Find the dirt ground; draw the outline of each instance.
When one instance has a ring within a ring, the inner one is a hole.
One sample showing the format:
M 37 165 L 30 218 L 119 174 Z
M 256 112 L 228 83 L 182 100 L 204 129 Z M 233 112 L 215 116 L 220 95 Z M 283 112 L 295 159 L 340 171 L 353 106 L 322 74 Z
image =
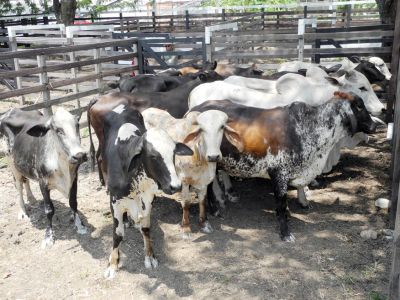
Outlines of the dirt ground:
M 182 240 L 179 223 L 181 218 L 180 204 L 164 197 L 155 201 L 152 216 L 152 236 L 155 252 L 161 266 L 153 271 L 145 269 L 142 237 L 138 230 L 130 227 L 122 244 L 122 266 L 113 282 L 103 278 L 112 244 L 112 221 L 109 212 L 109 203 L 104 188 L 100 188 L 96 173 L 90 173 L 88 163 L 81 166 L 78 189 L 78 202 L 84 221 L 89 227 L 91 233 L 81 236 L 77 234 L 69 220 L 68 201 L 57 192 L 52 192 L 56 211 L 54 219 L 55 245 L 49 249 L 40 249 L 45 230 L 45 217 L 41 201 L 28 206 L 32 222 L 17 220 L 18 206 L 16 202 L 17 195 L 10 170 L 6 168 L 0 169 L 0 299 L 13 299 L 118 299 L 364 299 L 383 299 L 387 293 L 392 243 L 381 235 L 375 240 L 363 240 L 359 234 L 362 229 L 373 228 L 378 230 L 387 228 L 388 215 L 374 207 L 374 201 L 379 197 L 389 197 L 389 144 L 385 139 L 385 129 L 371 136 L 369 144 L 345 151 L 339 164 L 330 174 L 320 178 L 321 187 L 313 189 L 310 199 L 313 206 L 312 210 L 302 210 L 295 202 L 296 191 L 290 191 L 291 229 L 297 240 L 294 244 L 282 242 L 279 237 L 271 186 L 266 180 L 235 180 L 235 186 L 241 197 L 240 203 L 228 203 L 223 218 L 209 217 L 215 232 L 208 234 L 201 233 L 197 224 L 198 208 L 191 209 L 193 235 L 190 240 Z M 33 191 L 37 199 L 42 200 L 37 183 L 32 183 Z M 88 138 L 83 138 L 83 144 L 88 150 Z

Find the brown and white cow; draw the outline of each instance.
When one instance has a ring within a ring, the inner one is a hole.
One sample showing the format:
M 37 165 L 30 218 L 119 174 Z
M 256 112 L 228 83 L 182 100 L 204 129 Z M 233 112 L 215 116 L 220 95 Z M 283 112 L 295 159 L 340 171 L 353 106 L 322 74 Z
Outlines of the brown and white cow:
M 284 107 L 272 109 L 264 109 L 245 106 L 228 101 L 208 101 L 192 109 L 194 111 L 220 110 L 226 113 L 229 118 L 228 126 L 234 129 L 239 135 L 242 140 L 243 148 L 241 152 L 227 140 L 223 140 L 221 147 L 223 157 L 220 163 L 221 167 L 232 176 L 243 177 L 258 177 L 271 179 L 274 187 L 274 192 L 277 203 L 277 214 L 280 227 L 280 234 L 283 241 L 294 242 L 294 236 L 290 233 L 287 223 L 287 204 L 286 200 L 288 185 L 300 188 L 307 185 L 324 170 L 331 151 L 340 140 L 349 137 L 358 132 L 370 133 L 375 131 L 376 125 L 372 120 L 362 100 L 357 96 L 336 91 L 334 98 L 326 103 L 316 107 L 310 106 L 304 103 L 296 102 Z
M 142 112 L 147 130 L 148 128 L 163 128 L 176 141 L 184 143 L 189 146 L 194 153 L 193 156 L 187 157 L 182 156 L 176 157 L 175 164 L 178 175 L 182 182 L 182 191 L 178 200 L 181 204 L 183 209 L 182 225 L 184 238 L 188 237 L 191 231 L 189 220 L 189 208 L 192 203 L 199 202 L 199 209 L 200 213 L 199 220 L 202 232 L 208 233 L 212 232 L 212 228 L 207 220 L 205 206 L 205 199 L 207 191 L 207 186 L 213 181 L 216 171 L 216 161 L 221 158 L 221 154 L 220 147 L 223 135 L 229 140 L 233 140 L 238 135 L 235 131 L 227 125 L 228 116 L 224 112 L 216 110 L 209 110 L 202 113 L 196 112 L 191 112 L 182 119 L 175 119 L 166 111 L 154 108 L 150 108 Z M 192 190 L 196 191 L 197 196 L 197 200 L 192 199 L 190 192 Z

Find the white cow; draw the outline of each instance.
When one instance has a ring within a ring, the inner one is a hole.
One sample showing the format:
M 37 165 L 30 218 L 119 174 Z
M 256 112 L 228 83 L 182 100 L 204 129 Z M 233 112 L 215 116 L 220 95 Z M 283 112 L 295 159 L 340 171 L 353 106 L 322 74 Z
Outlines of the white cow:
M 189 208 L 191 204 L 198 201 L 199 205 L 200 215 L 199 220 L 202 231 L 207 233 L 212 232 L 212 228 L 206 218 L 205 205 L 205 198 L 208 184 L 212 182 L 215 176 L 216 170 L 216 161 L 222 157 L 220 147 L 223 135 L 229 140 L 234 139 L 238 134 L 226 124 L 228 117 L 223 111 L 211 110 L 202 113 L 196 112 L 190 112 L 182 119 L 176 119 L 167 112 L 156 108 L 149 108 L 142 112 L 146 128 L 163 128 L 176 141 L 185 143 L 191 148 L 194 154 L 186 157 L 180 156 L 176 157 L 175 164 L 178 176 L 182 183 L 182 190 L 180 200 L 183 210 L 182 226 L 184 237 L 188 237 L 191 231 L 189 221 Z M 197 200 L 192 199 L 190 192 L 191 188 L 195 190 L 197 194 Z
M 228 83 L 224 81 L 218 81 L 202 84 L 192 90 L 189 96 L 189 109 L 190 109 L 208 100 L 219 100 L 228 99 L 234 102 L 248 106 L 253 106 L 266 109 L 275 107 L 284 106 L 296 101 L 304 102 L 313 106 L 321 105 L 329 100 L 335 91 L 352 92 L 362 98 L 368 111 L 372 114 L 377 116 L 381 115 L 384 106 L 379 100 L 374 92 L 365 76 L 359 72 L 351 71 L 339 78 L 327 77 L 319 81 L 315 78 L 310 78 L 295 74 L 287 74 L 278 79 L 276 83 L 276 89 L 277 93 L 267 93 Z

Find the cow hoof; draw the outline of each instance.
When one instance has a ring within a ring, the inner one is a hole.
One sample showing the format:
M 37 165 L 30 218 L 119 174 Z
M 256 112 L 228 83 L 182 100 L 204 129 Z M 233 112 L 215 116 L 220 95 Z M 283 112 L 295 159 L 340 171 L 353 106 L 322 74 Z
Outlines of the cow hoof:
M 310 203 L 305 204 L 299 203 L 301 208 L 305 210 L 309 210 L 313 208 L 312 204 Z
M 23 220 L 30 221 L 30 218 L 29 217 L 25 212 L 21 211 L 19 212 L 18 213 L 18 220 Z
M 293 243 L 295 242 L 295 238 L 293 234 L 290 233 L 288 236 L 285 236 L 281 239 L 285 242 Z
M 47 236 L 49 237 L 45 237 L 45 238 L 42 242 L 41 247 L 42 249 L 51 248 L 54 244 L 55 240 L 54 242 L 54 237 L 52 236 Z
M 87 234 L 88 232 L 88 231 L 87 227 L 83 225 L 78 225 L 80 226 L 76 226 L 77 230 L 77 233 L 81 235 Z
M 234 192 L 230 192 L 232 193 L 228 193 L 227 192 L 226 197 L 229 201 L 234 203 L 239 202 L 240 198 L 238 194 Z
M 27 197 L 28 200 L 31 204 L 36 203 L 37 203 L 37 199 L 32 195 Z
M 202 232 L 207 233 L 212 233 L 213 231 L 213 229 L 211 225 L 207 220 L 205 223 L 204 221 L 203 227 L 201 229 Z
M 116 271 L 112 266 L 108 267 L 104 273 L 104 277 L 108 280 L 111 280 L 115 278 L 117 272 Z
M 158 263 L 157 259 L 153 256 L 145 256 L 145 260 L 144 263 L 146 268 L 149 269 L 154 269 L 158 267 Z
M 182 238 L 183 240 L 187 240 L 191 239 L 191 232 L 183 232 L 182 234 Z

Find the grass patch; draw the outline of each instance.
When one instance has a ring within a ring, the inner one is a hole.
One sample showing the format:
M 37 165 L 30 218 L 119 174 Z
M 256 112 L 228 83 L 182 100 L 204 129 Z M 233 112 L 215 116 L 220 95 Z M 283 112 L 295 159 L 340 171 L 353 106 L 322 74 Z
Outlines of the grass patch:
M 387 300 L 388 298 L 382 295 L 378 292 L 374 291 L 371 291 L 368 296 L 368 299 L 371 300 Z
M 89 136 L 89 131 L 88 127 L 81 129 L 81 138 L 85 138 Z

